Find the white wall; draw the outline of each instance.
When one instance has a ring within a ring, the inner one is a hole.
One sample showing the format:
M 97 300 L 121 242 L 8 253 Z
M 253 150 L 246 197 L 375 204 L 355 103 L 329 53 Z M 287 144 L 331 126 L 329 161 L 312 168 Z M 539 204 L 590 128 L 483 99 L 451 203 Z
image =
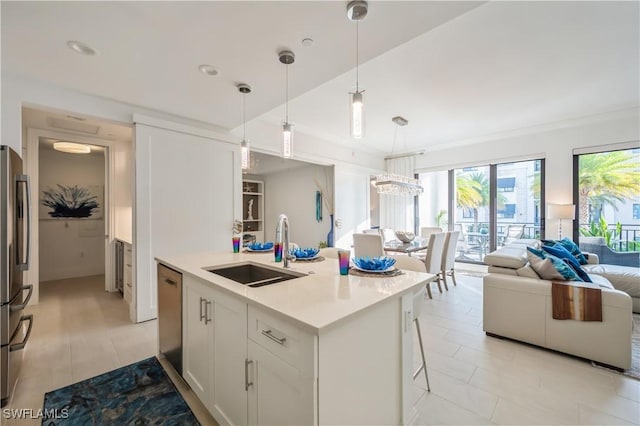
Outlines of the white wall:
M 353 242 L 352 234 L 363 230 L 370 227 L 369 212 L 370 176 L 376 174 L 377 171 L 352 166 L 337 164 L 334 169 L 335 179 L 335 219 L 338 223 L 334 234 L 335 246 L 344 249 L 350 250 Z
M 320 223 L 316 221 L 316 192 L 318 188 L 315 182 L 315 178 L 324 185 L 325 179 L 325 170 L 329 169 L 330 182 L 333 182 L 333 174 L 330 167 L 309 165 L 266 175 L 261 178 L 265 183 L 265 241 L 274 241 L 278 217 L 282 213 L 286 214 L 289 220 L 290 240 L 303 247 L 318 247 L 319 241 L 326 241 L 330 226 L 329 212 L 323 203 L 323 219 Z M 333 187 L 328 190 L 333 194 Z
M 430 152 L 426 155 L 420 156 L 416 161 L 416 169 L 420 171 L 441 170 L 472 165 L 481 165 L 521 159 L 546 158 L 546 178 L 545 186 L 546 194 L 546 203 L 572 204 L 573 179 L 572 164 L 573 148 L 592 147 L 640 140 L 640 108 L 616 113 L 593 117 L 557 125 L 555 128 L 530 129 L 527 134 L 508 136 L 485 141 L 480 141 L 468 146 L 454 146 L 450 149 Z M 557 235 L 557 221 L 547 221 L 546 235 Z
M 44 214 L 39 217 L 39 259 L 40 281 L 45 281 L 83 276 L 104 274 L 104 235 L 105 231 L 104 210 L 104 196 L 100 208 L 103 213 L 100 220 L 78 219 L 63 220 L 47 218 Z M 49 149 L 40 148 L 39 157 L 39 189 L 33 187 L 41 194 L 41 190 L 49 187 L 54 189 L 57 184 L 64 185 L 93 186 L 98 185 L 104 189 L 105 167 L 105 155 L 83 155 L 64 153 Z

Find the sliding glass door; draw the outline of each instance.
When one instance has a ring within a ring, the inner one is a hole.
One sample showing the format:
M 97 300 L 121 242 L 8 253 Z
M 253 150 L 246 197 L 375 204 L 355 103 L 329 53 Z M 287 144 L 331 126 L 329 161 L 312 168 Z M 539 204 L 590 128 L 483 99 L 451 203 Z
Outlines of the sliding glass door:
M 600 256 L 600 263 L 634 266 L 638 266 L 638 253 L 640 249 L 640 148 L 574 155 L 574 201 L 577 206 L 577 226 L 574 230 L 574 241 L 578 241 L 585 251 L 594 252 Z
M 426 192 L 419 197 L 418 204 L 417 222 L 422 227 L 438 226 L 460 232 L 457 250 L 456 261 L 482 263 L 485 255 L 489 252 L 516 239 L 527 238 L 540 238 L 544 225 L 543 209 L 544 203 L 544 159 L 469 167 L 444 171 L 419 174 Z M 443 195 L 444 188 L 448 189 L 446 200 Z

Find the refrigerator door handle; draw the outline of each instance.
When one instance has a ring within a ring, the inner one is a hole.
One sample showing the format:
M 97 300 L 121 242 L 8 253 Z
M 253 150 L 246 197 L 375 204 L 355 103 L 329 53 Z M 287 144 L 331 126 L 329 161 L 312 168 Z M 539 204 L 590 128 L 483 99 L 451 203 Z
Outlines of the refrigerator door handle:
M 33 320 L 33 316 L 34 315 L 30 314 L 29 315 L 25 315 L 21 316 L 20 320 L 20 324 L 24 321 L 28 320 L 29 324 L 27 332 L 25 336 L 25 337 L 21 343 L 13 344 L 9 346 L 9 351 L 15 351 L 23 349 L 25 347 L 28 340 L 30 336 L 32 330 Z
M 24 238 L 26 241 L 26 253 L 24 261 L 19 261 L 17 265 L 20 271 L 25 271 L 29 270 L 30 261 L 31 243 L 31 195 L 30 180 L 28 175 L 21 174 L 16 176 L 16 181 L 19 183 L 24 183 L 26 191 L 26 209 L 26 222 L 27 226 L 26 235 Z M 23 252 L 19 254 L 22 256 Z
M 21 290 L 29 290 L 26 300 L 24 300 L 22 304 L 18 305 L 13 305 L 10 307 L 10 311 L 12 312 L 20 310 L 23 310 L 27 305 L 32 295 L 33 289 L 33 285 L 29 284 L 30 285 L 24 285 Z

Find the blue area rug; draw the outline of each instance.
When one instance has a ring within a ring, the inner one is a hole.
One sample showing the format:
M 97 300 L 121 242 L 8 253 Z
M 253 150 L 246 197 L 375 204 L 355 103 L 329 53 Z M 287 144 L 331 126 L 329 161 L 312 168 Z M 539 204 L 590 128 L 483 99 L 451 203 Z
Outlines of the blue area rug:
M 156 357 L 152 357 L 80 382 L 46 393 L 44 400 L 44 412 L 51 417 L 43 419 L 42 425 L 159 425 L 163 426 L 176 425 L 199 425 L 199 423 L 169 378 Z

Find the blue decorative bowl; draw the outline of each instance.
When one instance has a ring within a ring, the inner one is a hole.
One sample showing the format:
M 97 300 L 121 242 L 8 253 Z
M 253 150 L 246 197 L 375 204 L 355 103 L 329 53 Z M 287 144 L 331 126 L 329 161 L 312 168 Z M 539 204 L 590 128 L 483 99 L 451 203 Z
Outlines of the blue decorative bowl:
M 396 263 L 395 259 L 388 257 L 385 256 L 381 257 L 376 257 L 372 258 L 368 257 L 354 257 L 353 262 L 359 269 L 373 271 L 382 271 L 386 270 L 390 268 Z
M 273 242 L 268 242 L 264 243 L 254 242 L 256 243 L 251 243 L 247 245 L 247 249 L 254 251 L 265 251 L 270 250 L 272 249 L 274 244 Z
M 294 256 L 299 259 L 307 259 L 314 258 L 319 253 L 319 249 L 315 248 L 295 248 L 289 250 L 289 254 Z

